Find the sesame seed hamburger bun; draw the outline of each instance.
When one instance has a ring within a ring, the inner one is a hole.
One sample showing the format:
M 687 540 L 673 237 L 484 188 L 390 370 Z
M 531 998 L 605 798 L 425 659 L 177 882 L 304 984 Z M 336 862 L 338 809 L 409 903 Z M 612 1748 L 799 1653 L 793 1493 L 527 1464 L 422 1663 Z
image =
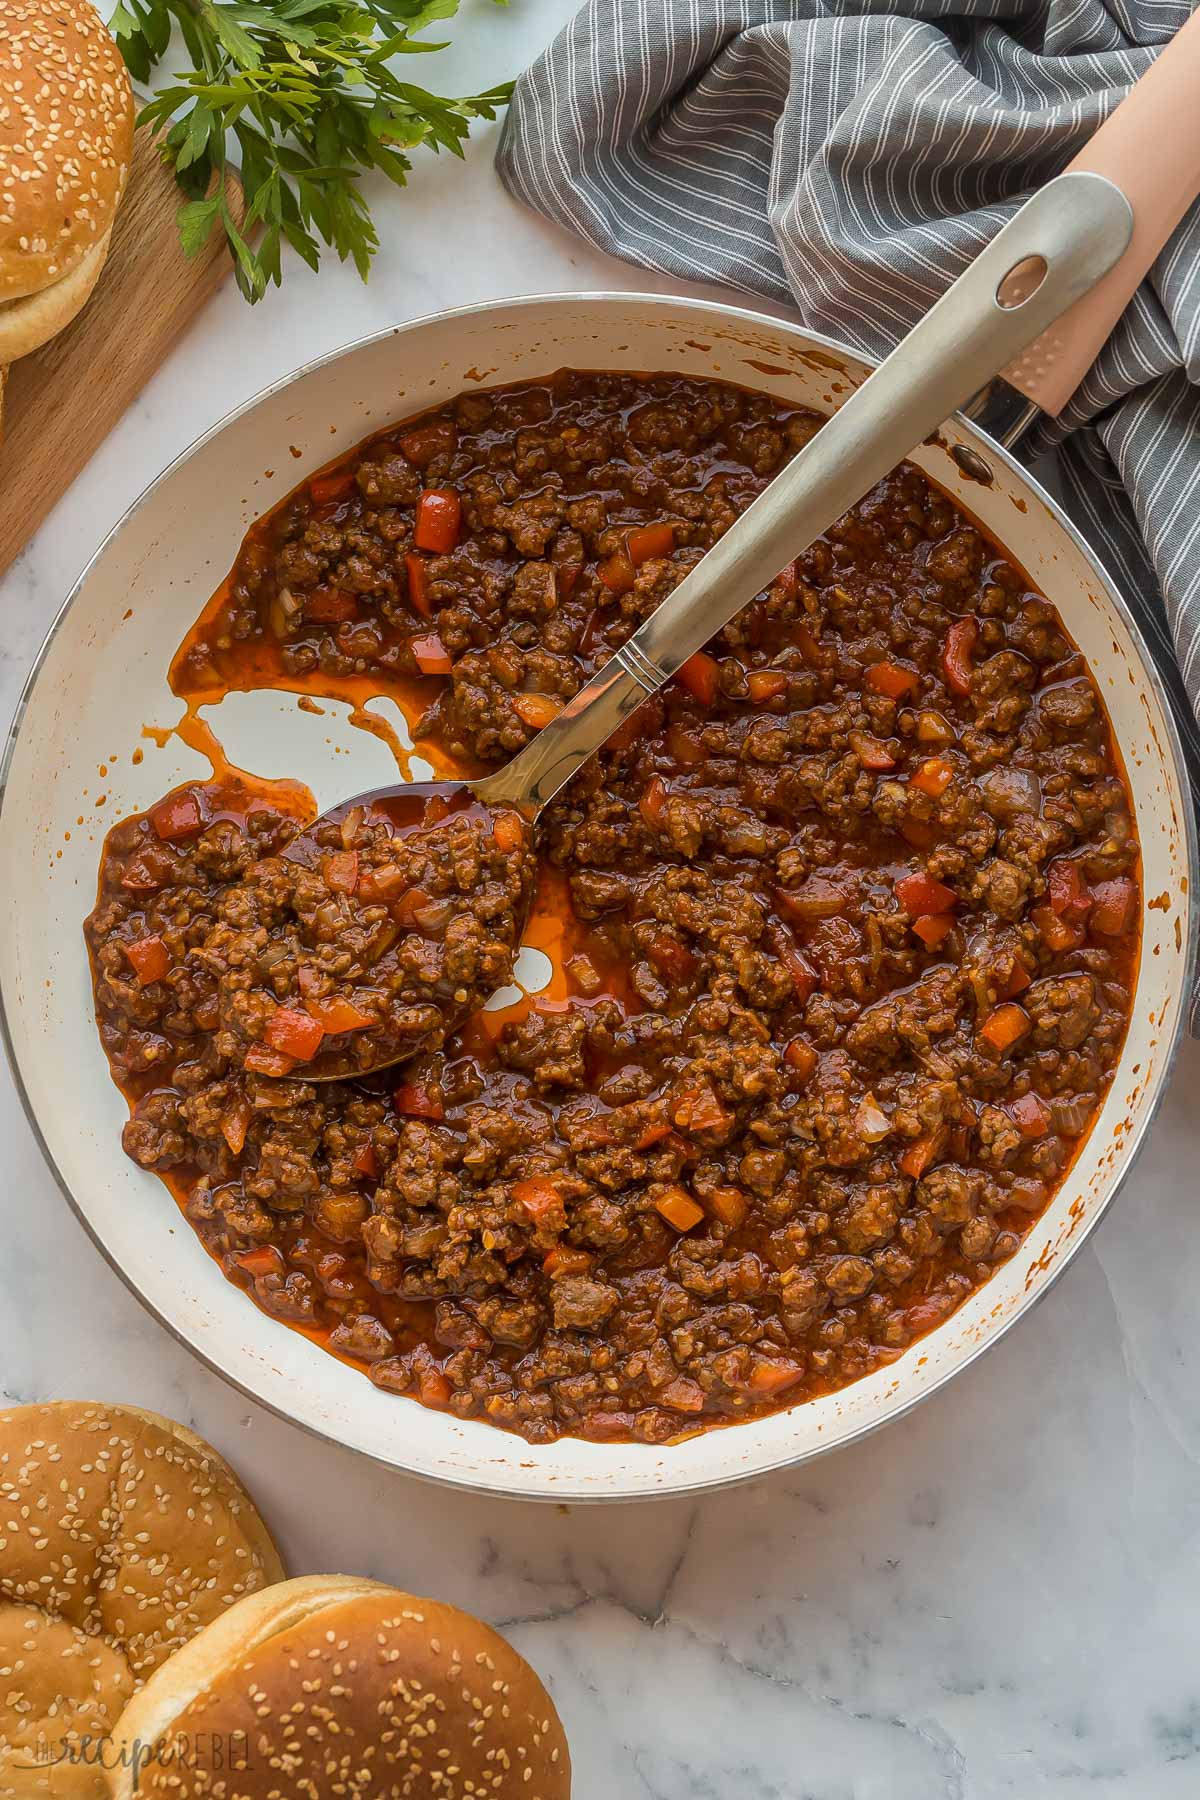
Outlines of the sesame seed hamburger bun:
M 89 0 L 4 0 L 0 33 L 0 364 L 30 353 L 64 327 L 83 306 L 104 264 L 115 214 L 124 189 L 132 153 L 134 108 L 129 79 L 115 44 Z
M 107 1795 L 105 1739 L 129 1698 L 154 1670 L 234 1602 L 284 1577 L 282 1564 L 265 1526 L 235 1474 L 211 1447 L 181 1426 L 144 1410 L 81 1402 L 59 1402 L 0 1411 L 0 1796 L 55 1796 L 57 1800 L 100 1800 Z
M 362 1800 L 570 1800 L 570 1752 L 558 1715 L 539 1677 L 507 1642 L 487 1626 L 459 1609 L 358 1577 L 316 1576 L 296 1579 L 240 1602 L 162 1666 L 128 1706 L 116 1729 L 108 1779 L 116 1800 Z

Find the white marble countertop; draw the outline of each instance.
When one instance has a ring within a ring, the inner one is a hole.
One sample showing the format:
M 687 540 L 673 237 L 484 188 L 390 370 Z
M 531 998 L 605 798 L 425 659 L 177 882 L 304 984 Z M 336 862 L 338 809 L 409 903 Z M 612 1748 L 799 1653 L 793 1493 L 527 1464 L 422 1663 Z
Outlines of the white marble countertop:
M 134 1401 L 188 1421 L 234 1460 L 278 1533 L 293 1571 L 359 1571 L 457 1602 L 502 1628 L 551 1682 L 573 1746 L 579 1800 L 994 1800 L 1085 1795 L 1091 1800 L 1182 1800 L 1200 1793 L 1200 1697 L 1195 1626 L 1200 1578 L 1200 1337 L 1194 1331 L 1200 1250 L 1194 1166 L 1200 1051 L 1187 1045 L 1145 1154 L 1116 1207 L 1044 1304 L 983 1361 L 913 1415 L 857 1448 L 709 1501 L 573 1511 L 475 1499 L 391 1475 L 260 1412 L 197 1363 L 147 1316 L 83 1235 L 43 1165 L 6 1070 L 0 1071 L 0 1388 L 4 1404 L 65 1395 Z M 407 193 L 378 196 L 385 246 L 368 289 L 348 269 L 288 270 L 285 288 L 251 312 L 230 287 L 215 301 L 0 586 L 0 715 L 8 717 L 42 636 L 80 566 L 129 501 L 172 456 L 234 404 L 307 358 L 394 320 L 479 298 L 539 290 L 670 287 L 610 261 L 516 208 L 491 170 L 495 128 L 479 131 L 465 165 L 423 160 Z M 454 89 L 491 83 L 530 58 L 569 14 L 573 0 L 518 0 L 506 11 L 467 0 L 452 49 L 421 69 Z

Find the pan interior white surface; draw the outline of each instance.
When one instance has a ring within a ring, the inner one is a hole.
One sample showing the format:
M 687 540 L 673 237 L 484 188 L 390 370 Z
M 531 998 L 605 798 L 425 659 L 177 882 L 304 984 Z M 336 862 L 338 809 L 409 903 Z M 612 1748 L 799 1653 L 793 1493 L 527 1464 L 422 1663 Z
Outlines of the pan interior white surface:
M 10 1044 L 27 1104 L 63 1187 L 107 1256 L 171 1329 L 231 1380 L 306 1427 L 414 1473 L 507 1493 L 583 1501 L 679 1492 L 742 1478 L 825 1450 L 897 1415 L 971 1360 L 1046 1286 L 1100 1215 L 1150 1119 L 1178 1036 L 1193 936 L 1192 827 L 1173 730 L 1118 598 L 1043 494 L 968 426 L 952 427 L 915 459 L 1001 542 L 1056 605 L 1089 661 L 1108 706 L 1133 790 L 1149 909 L 1131 1030 L 1102 1116 L 1056 1199 L 1015 1257 L 950 1320 L 889 1368 L 824 1400 L 667 1447 L 593 1445 L 569 1439 L 544 1447 L 377 1392 L 365 1378 L 262 1314 L 218 1272 L 157 1178 L 134 1167 L 119 1148 L 126 1104 L 112 1084 L 96 1038 L 81 923 L 93 902 L 100 838 L 114 820 L 209 766 L 172 736 L 160 748 L 142 729 L 174 725 L 182 709 L 165 684 L 170 655 L 231 563 L 246 527 L 303 476 L 372 430 L 472 387 L 537 378 L 557 368 L 671 370 L 730 380 L 829 412 L 863 371 L 846 353 L 769 318 L 667 298 L 609 295 L 513 301 L 415 323 L 316 365 L 230 419 L 151 488 L 94 559 L 49 642 L 19 718 L 0 815 L 0 987 Z M 321 805 L 392 776 L 388 752 L 330 702 L 321 716 L 300 711 L 291 695 L 232 696 L 213 723 L 234 760 L 260 774 L 306 779 Z M 990 487 L 962 474 L 949 451 L 973 444 L 995 471 Z

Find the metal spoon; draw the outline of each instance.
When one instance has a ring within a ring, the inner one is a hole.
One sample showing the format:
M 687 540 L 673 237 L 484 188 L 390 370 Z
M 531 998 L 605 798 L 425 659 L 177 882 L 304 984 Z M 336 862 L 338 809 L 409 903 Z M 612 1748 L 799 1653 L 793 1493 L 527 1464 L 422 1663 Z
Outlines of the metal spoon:
M 297 837 L 284 854 L 306 859 L 306 842 L 321 823 L 341 819 L 353 804 L 369 809 L 402 800 L 406 810 L 440 796 L 461 807 L 465 796 L 489 809 L 518 812 L 531 824 L 570 778 L 631 714 L 792 561 L 909 453 L 1035 340 L 1119 261 L 1130 240 L 1134 215 L 1121 189 L 1100 175 L 1075 171 L 1060 176 L 1034 195 L 995 237 L 892 353 L 842 405 L 653 613 L 521 752 L 499 770 L 472 781 L 401 784 L 343 801 Z M 1050 361 L 1070 348 L 1050 338 L 1043 348 Z M 328 1079 L 317 1062 L 303 1071 L 305 1079 Z M 405 1059 L 392 1055 L 374 1068 Z

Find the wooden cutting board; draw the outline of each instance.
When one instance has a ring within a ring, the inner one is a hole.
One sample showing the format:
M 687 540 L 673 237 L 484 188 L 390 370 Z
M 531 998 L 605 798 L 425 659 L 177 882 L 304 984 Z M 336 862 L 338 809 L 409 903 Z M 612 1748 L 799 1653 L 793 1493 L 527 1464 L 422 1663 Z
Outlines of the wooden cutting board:
M 11 365 L 4 393 L 0 463 L 0 575 L 8 567 L 161 363 L 199 309 L 231 270 L 223 237 L 215 233 L 197 257 L 189 260 L 180 248 L 174 219 L 183 198 L 159 156 L 151 133 L 139 129 L 128 186 L 115 222 L 108 259 L 89 301 L 70 326 L 35 353 Z M 231 177 L 228 193 L 240 216 L 242 193 Z

